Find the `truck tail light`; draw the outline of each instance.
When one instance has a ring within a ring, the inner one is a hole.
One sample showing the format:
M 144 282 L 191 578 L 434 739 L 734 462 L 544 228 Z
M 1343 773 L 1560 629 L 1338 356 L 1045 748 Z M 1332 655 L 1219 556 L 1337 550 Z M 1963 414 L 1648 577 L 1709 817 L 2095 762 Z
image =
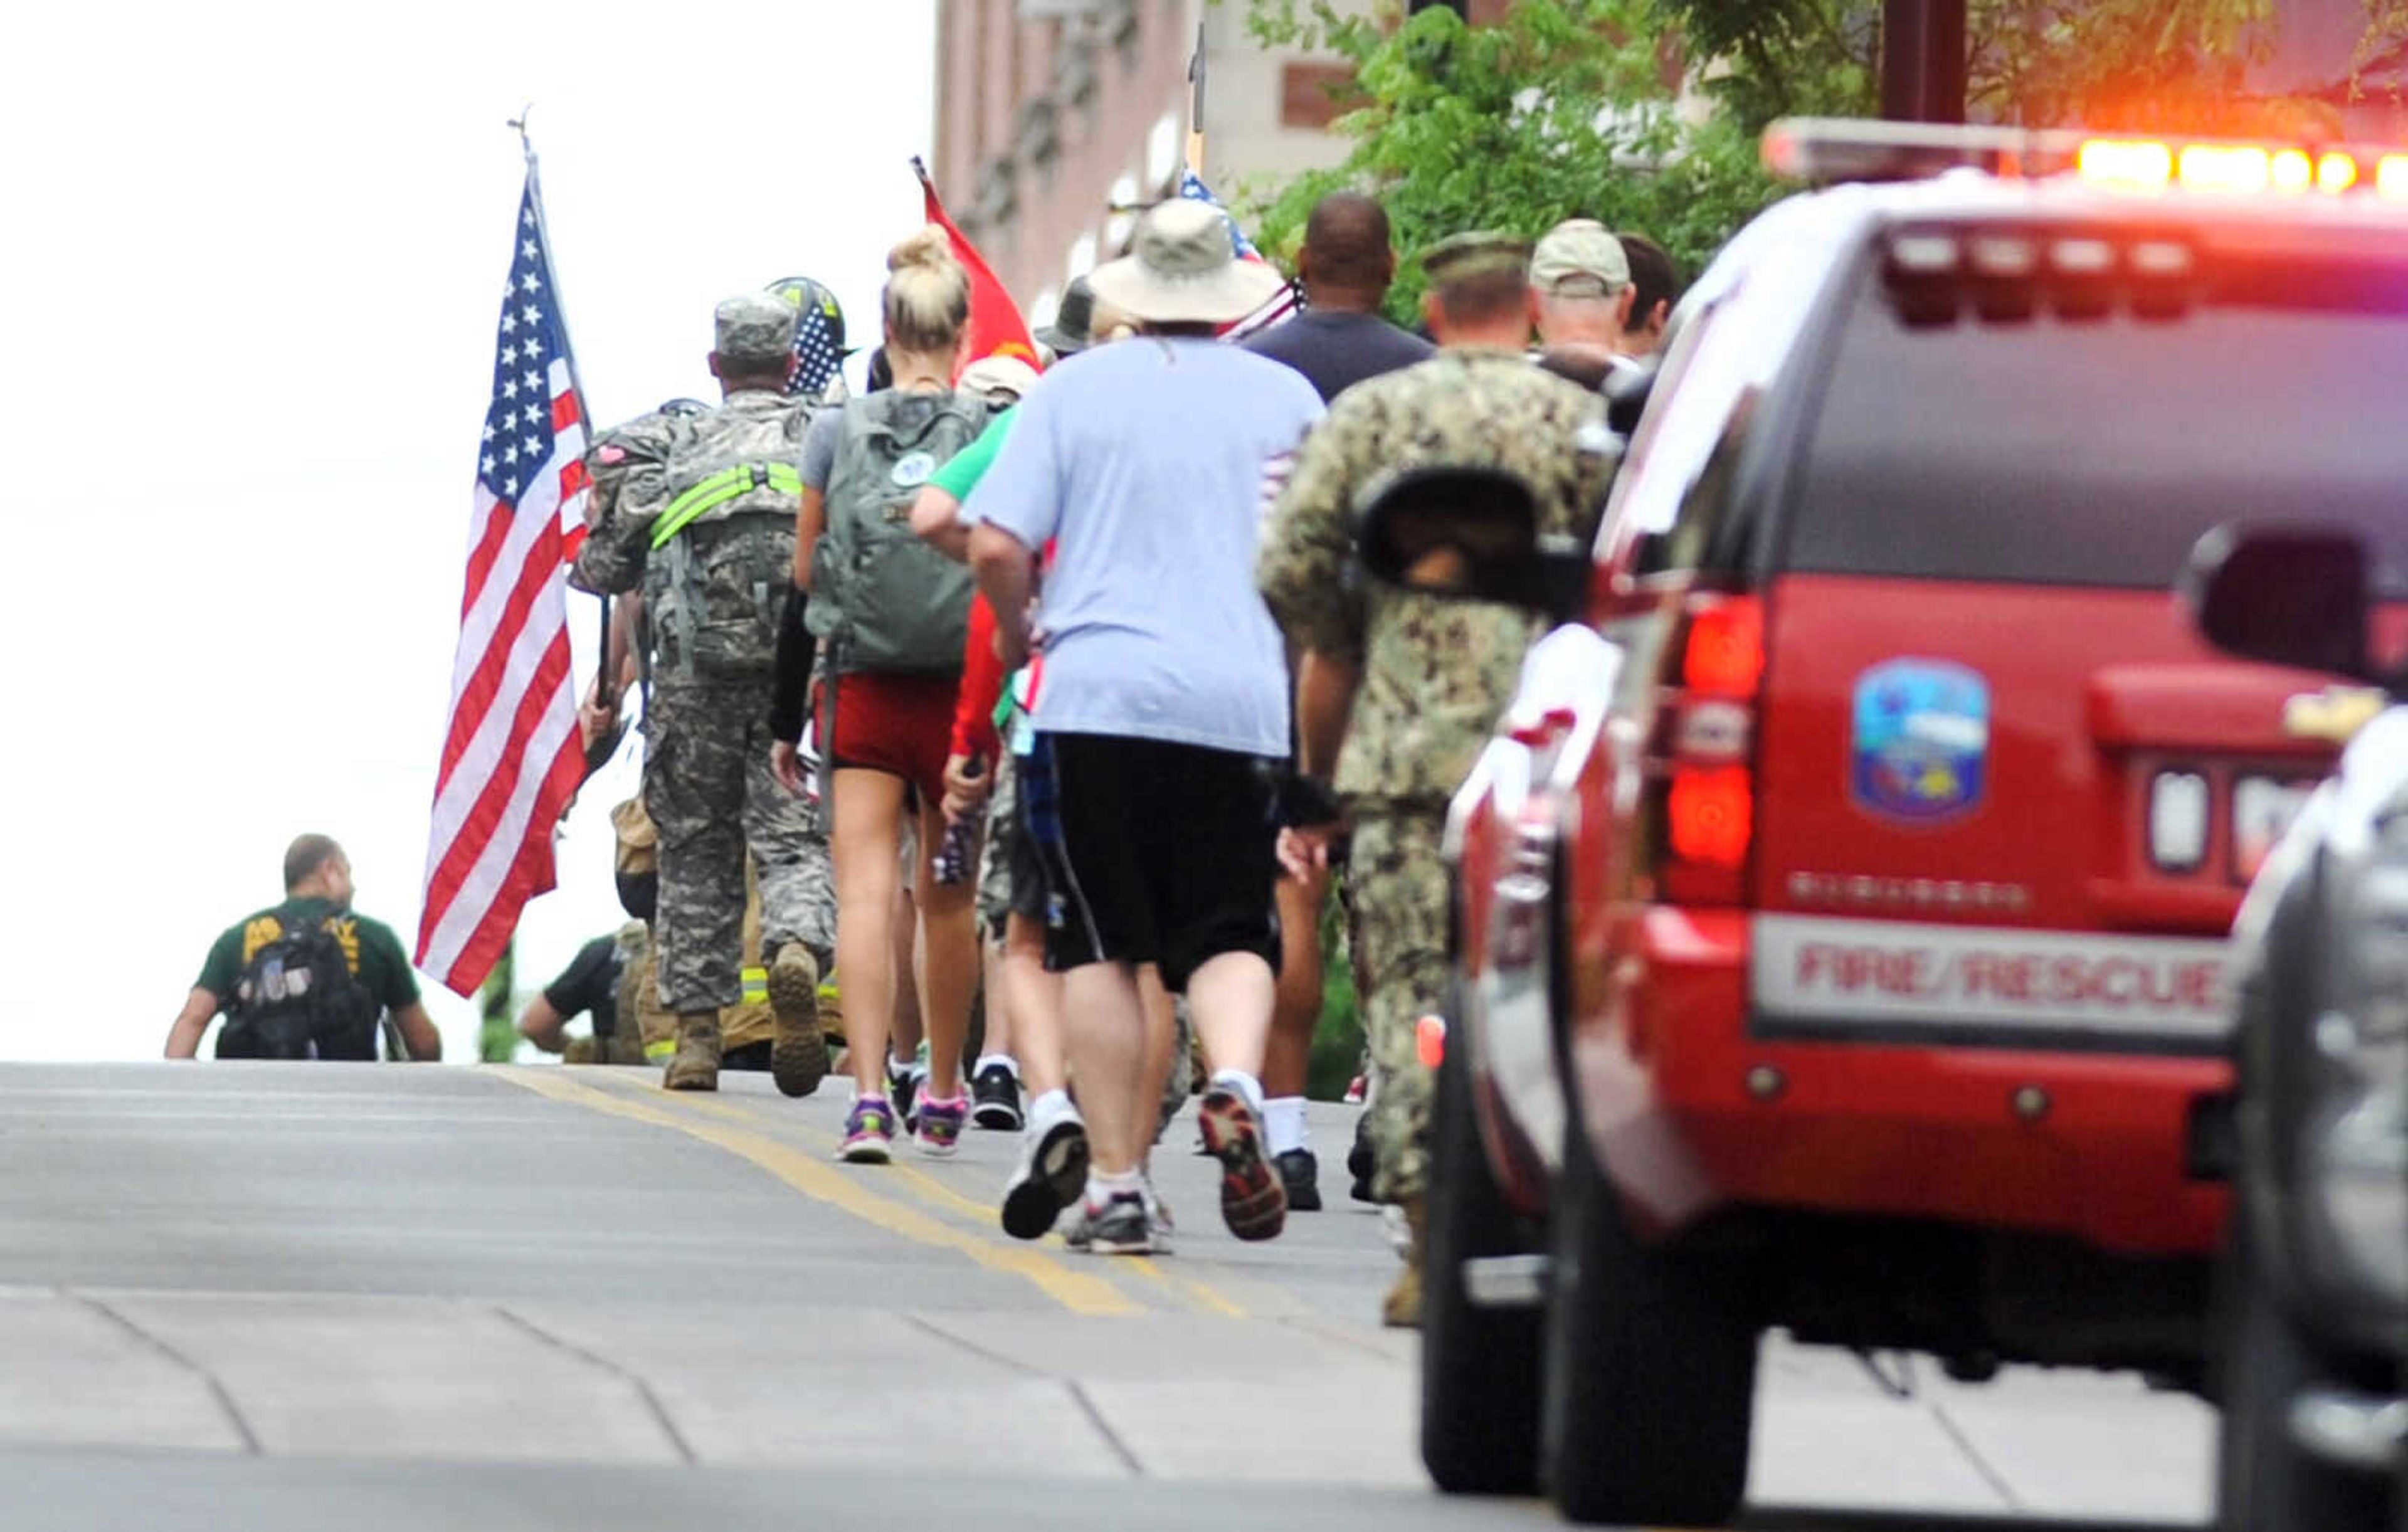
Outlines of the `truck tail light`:
M 1686 904 L 1738 904 L 1744 898 L 1744 876 L 1753 841 L 1755 782 L 1752 764 L 1755 729 L 1766 665 L 1763 603 L 1755 596 L 1694 593 L 1685 598 L 1673 639 L 1655 757 L 1658 888 L 1662 898 Z

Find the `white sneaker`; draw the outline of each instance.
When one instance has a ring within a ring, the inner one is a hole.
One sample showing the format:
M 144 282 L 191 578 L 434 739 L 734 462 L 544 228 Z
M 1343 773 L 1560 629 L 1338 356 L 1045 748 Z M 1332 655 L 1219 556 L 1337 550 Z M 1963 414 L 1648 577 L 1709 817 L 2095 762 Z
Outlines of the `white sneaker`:
M 1082 1197 L 1090 1154 L 1085 1125 L 1077 1110 L 1065 1099 L 1049 1108 L 1041 1097 L 1024 1134 L 1019 1159 L 1006 1186 L 999 1214 L 1004 1230 L 1017 1239 L 1038 1239 L 1054 1227 L 1063 1210 Z

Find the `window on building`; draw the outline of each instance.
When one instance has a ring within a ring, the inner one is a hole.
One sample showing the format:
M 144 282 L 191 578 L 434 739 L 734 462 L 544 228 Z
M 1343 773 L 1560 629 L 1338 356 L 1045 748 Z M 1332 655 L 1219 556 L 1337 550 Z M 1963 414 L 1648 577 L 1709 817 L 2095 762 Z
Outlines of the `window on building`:
M 1292 61 L 1282 68 L 1281 125 L 1293 129 L 1325 129 L 1339 115 L 1359 104 L 1360 94 L 1355 88 L 1354 68 L 1349 64 L 1317 61 Z

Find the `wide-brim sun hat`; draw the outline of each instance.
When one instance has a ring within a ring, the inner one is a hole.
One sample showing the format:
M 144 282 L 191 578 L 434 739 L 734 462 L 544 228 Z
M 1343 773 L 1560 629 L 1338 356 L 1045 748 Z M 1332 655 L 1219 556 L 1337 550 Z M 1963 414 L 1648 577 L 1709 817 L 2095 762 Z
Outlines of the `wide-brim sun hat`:
M 1267 264 L 1238 259 L 1231 224 L 1218 208 L 1193 199 L 1173 199 L 1150 209 L 1139 222 L 1130 254 L 1095 268 L 1088 278 L 1095 298 L 1145 323 L 1231 323 L 1256 311 L 1285 285 L 1285 279 Z
M 1004 355 L 991 355 L 970 364 L 961 374 L 956 384 L 957 391 L 987 394 L 1002 392 L 1023 398 L 1038 382 L 1040 375 L 1036 367 L 1019 358 Z

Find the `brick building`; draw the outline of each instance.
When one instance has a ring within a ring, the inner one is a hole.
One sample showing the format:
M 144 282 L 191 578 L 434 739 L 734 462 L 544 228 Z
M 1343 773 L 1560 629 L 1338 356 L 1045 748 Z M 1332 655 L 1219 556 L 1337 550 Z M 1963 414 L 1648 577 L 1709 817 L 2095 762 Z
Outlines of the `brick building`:
M 1265 50 L 1245 33 L 1241 0 L 939 0 L 934 174 L 940 194 L 1036 323 L 1050 317 L 1062 285 L 1119 249 L 1130 221 L 1112 209 L 1152 201 L 1174 179 L 1185 153 L 1190 65 L 1201 24 L 1209 61 L 1206 163 L 1197 169 L 1226 197 L 1251 178 L 1289 173 L 1341 158 L 1344 146 L 1325 131 L 1337 107 L 1330 90 L 1346 73 L 1329 60 Z M 1502 9 L 1506 0 L 1457 0 L 1474 21 Z M 1368 13 L 1373 0 L 1340 0 L 1340 10 Z

